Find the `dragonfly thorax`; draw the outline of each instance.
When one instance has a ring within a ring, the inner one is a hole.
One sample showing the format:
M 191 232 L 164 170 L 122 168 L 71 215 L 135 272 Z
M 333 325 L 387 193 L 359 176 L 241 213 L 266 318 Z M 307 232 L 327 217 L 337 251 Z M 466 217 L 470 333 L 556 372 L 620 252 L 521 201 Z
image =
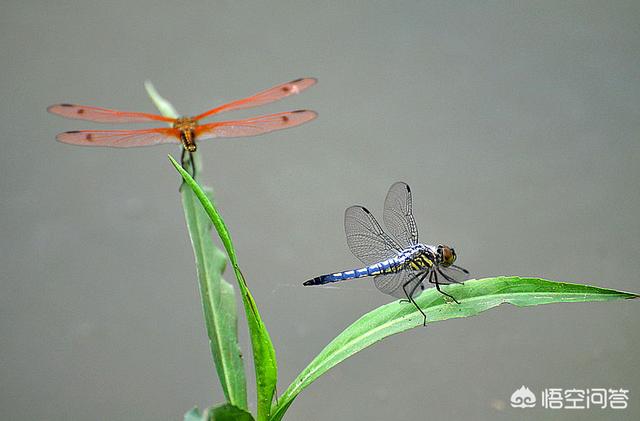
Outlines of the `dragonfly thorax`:
M 437 258 L 436 249 L 432 246 L 420 243 L 418 243 L 402 251 L 399 256 L 400 260 L 405 262 L 413 270 L 421 270 L 430 268 L 437 263 Z
M 430 256 L 434 256 L 435 254 L 435 248 L 426 244 L 421 243 L 417 243 L 417 244 L 411 246 L 406 249 L 405 252 L 410 253 L 408 254 L 415 255 L 426 254 Z
M 185 149 L 189 152 L 195 152 L 197 147 L 195 141 L 195 129 L 197 125 L 197 121 L 189 117 L 180 117 L 174 122 L 173 127 L 180 130 L 180 138 L 182 142 Z
M 440 244 L 436 246 L 418 243 L 402 251 L 399 256 L 400 259 L 406 261 L 413 270 L 419 270 L 436 265 L 444 267 L 448 267 L 455 263 L 456 258 L 456 254 L 454 249 L 448 246 Z

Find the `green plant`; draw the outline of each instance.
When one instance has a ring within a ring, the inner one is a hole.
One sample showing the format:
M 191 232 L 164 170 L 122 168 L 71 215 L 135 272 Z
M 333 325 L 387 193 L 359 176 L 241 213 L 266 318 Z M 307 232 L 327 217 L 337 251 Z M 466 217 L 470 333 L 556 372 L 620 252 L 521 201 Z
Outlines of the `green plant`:
M 204 315 L 212 356 L 227 402 L 218 407 L 206 409 L 203 413 L 197 407 L 185 414 L 185 421 L 212 420 L 254 420 L 248 409 L 245 372 L 237 337 L 237 313 L 233 286 L 222 278 L 228 256 L 241 294 L 249 329 L 257 386 L 257 420 L 277 421 L 281 419 L 298 394 L 324 373 L 353 354 L 389 336 L 423 325 L 423 317 L 415 307 L 396 301 L 382 306 L 366 314 L 349 326 L 324 348 L 287 388 L 277 401 L 273 400 L 277 378 L 277 367 L 274 347 L 241 271 L 229 231 L 216 209 L 211 190 L 201 187 L 177 161 L 169 156 L 170 161 L 182 177 L 186 185 L 181 190 L 184 212 L 195 256 Z M 415 300 L 427 315 L 429 323 L 453 318 L 468 317 L 505 303 L 523 307 L 551 303 L 601 301 L 638 298 L 636 294 L 584 285 L 552 281 L 536 278 L 510 277 L 497 277 L 468 281 L 463 285 L 450 285 L 449 289 L 461 303 L 453 304 L 432 288 L 423 292 Z M 172 117 L 178 116 L 171 104 L 159 96 L 151 84 L 147 82 L 146 87 L 151 98 L 164 115 Z M 214 246 L 211 235 L 213 225 L 224 246 L 227 255 Z M 187 160 L 185 164 L 195 171 L 202 164 Z

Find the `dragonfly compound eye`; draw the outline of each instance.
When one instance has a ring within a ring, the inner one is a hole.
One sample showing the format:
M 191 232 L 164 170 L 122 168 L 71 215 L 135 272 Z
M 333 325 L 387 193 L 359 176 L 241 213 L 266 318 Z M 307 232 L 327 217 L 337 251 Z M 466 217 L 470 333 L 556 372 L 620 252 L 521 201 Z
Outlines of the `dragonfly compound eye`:
M 443 263 L 445 266 L 449 266 L 453 264 L 454 263 L 456 259 L 456 255 L 454 249 L 451 248 L 447 246 L 443 246 L 441 250 L 442 250 L 442 259 Z

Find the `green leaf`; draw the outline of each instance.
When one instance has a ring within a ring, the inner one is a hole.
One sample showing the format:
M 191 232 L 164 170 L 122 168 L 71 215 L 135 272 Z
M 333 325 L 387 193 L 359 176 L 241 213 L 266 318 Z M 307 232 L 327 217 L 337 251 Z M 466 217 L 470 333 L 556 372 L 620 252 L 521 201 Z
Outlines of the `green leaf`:
M 226 404 L 209 411 L 209 421 L 252 421 L 254 420 L 251 414 L 235 406 L 228 404 Z
M 498 277 L 478 280 L 471 280 L 462 285 L 452 285 L 447 287 L 446 292 L 454 296 L 461 304 L 456 304 L 433 288 L 428 289 L 414 299 L 426 314 L 429 323 L 453 318 L 468 317 L 497 306 L 503 303 L 509 303 L 521 307 L 552 303 L 602 301 L 637 298 L 636 294 L 584 285 L 556 282 L 536 278 Z M 320 354 L 305 368 L 282 395 L 272 412 L 271 420 L 280 420 L 297 395 L 311 383 L 334 366 L 361 350 L 389 336 L 423 325 L 423 317 L 413 305 L 396 301 L 380 307 L 366 314 L 347 328 L 322 350 Z
M 214 246 L 211 237 L 211 225 L 207 216 L 197 202 L 194 194 L 186 189 L 181 189 L 185 217 L 195 256 L 201 298 L 206 327 L 213 359 L 226 399 L 231 403 L 243 409 L 248 409 L 247 400 L 246 381 L 241 351 L 238 343 L 237 326 L 237 313 L 233 286 L 221 278 L 227 262 L 221 250 Z M 163 116 L 174 118 L 179 116 L 172 104 L 161 96 L 150 81 L 145 81 L 145 88 L 149 96 Z M 200 411 L 196 408 L 186 415 Z
M 184 415 L 184 421 L 254 421 L 254 420 L 251 414 L 231 404 L 225 404 L 218 407 L 205 410 L 203 414 L 197 406 Z
M 260 421 L 269 419 L 272 400 L 274 395 L 277 377 L 277 370 L 275 352 L 271 340 L 264 324 L 261 319 L 256 305 L 238 265 L 237 258 L 230 235 L 224 222 L 217 211 L 213 203 L 201 188 L 173 157 L 169 156 L 170 161 L 183 178 L 185 182 L 193 191 L 211 220 L 226 250 L 234 271 L 241 292 L 251 338 L 257 387 L 257 419 Z
M 151 81 L 148 80 L 144 82 L 144 85 L 148 95 L 154 103 L 163 116 L 173 118 L 178 118 L 179 114 L 170 102 L 161 96 L 155 88 Z
M 232 285 L 225 281 L 222 277 L 226 264 L 226 255 L 214 245 L 211 236 L 211 224 L 209 219 L 193 192 L 188 189 L 182 189 L 182 199 L 186 222 L 195 256 L 199 286 L 207 332 L 212 356 L 226 399 L 232 404 L 244 409 L 248 409 L 247 400 L 246 381 L 241 352 L 238 342 L 237 321 L 237 314 L 234 289 Z

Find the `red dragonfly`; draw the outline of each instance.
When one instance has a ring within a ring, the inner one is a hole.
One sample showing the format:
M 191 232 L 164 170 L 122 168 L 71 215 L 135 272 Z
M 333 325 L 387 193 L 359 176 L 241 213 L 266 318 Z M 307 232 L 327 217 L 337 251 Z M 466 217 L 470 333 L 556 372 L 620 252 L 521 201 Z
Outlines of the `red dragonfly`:
M 317 113 L 309 110 L 290 111 L 244 119 L 200 124 L 200 120 L 221 112 L 251 108 L 270 103 L 301 92 L 318 82 L 315 78 L 301 78 L 271 88 L 244 99 L 237 100 L 217 107 L 193 117 L 172 118 L 146 113 L 120 111 L 96 107 L 70 104 L 56 104 L 47 108 L 48 112 L 68 118 L 104 123 L 116 123 L 163 122 L 170 123 L 172 127 L 135 130 L 94 130 L 68 131 L 57 135 L 56 140 L 65 143 L 87 146 L 99 146 L 128 148 L 169 143 L 183 143 L 183 159 L 185 151 L 192 153 L 197 150 L 196 141 L 220 137 L 240 137 L 253 136 L 300 125 L 317 117 Z

